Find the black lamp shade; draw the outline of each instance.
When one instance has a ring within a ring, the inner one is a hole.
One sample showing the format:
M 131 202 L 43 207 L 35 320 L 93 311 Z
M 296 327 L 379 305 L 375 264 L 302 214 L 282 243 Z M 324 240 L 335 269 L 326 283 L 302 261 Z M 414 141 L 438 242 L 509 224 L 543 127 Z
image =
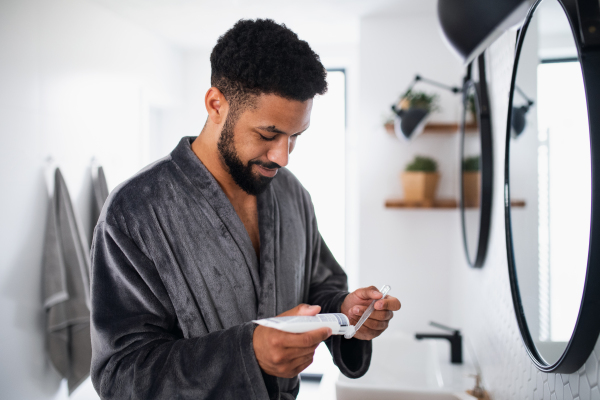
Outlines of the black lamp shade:
M 520 23 L 525 17 L 531 3 L 527 0 L 438 0 L 438 18 L 444 35 L 449 45 L 466 64 L 470 62 L 481 53 L 495 40 L 508 29 Z
M 520 136 L 524 130 L 526 126 L 526 115 L 529 109 L 529 106 L 522 106 L 518 107 L 512 107 L 511 119 L 512 133 L 512 137 L 516 138 Z
M 421 133 L 424 127 L 429 111 L 421 108 L 410 108 L 406 110 L 399 110 L 395 119 L 395 132 L 397 137 L 401 137 L 409 140 L 417 136 Z

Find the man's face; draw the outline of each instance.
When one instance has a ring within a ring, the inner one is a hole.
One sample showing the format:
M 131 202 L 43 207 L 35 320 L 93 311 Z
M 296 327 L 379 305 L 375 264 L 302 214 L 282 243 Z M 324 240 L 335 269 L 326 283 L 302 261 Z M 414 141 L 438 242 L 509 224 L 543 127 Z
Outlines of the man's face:
M 257 195 L 263 192 L 275 176 L 278 169 L 288 164 L 288 158 L 294 147 L 298 136 L 307 129 L 310 123 L 310 115 L 312 107 L 312 99 L 303 102 L 287 99 L 271 94 L 267 95 L 262 94 L 255 101 L 255 106 L 244 110 L 235 120 L 227 117 L 218 142 L 218 148 L 222 162 L 238 186 L 251 195 Z

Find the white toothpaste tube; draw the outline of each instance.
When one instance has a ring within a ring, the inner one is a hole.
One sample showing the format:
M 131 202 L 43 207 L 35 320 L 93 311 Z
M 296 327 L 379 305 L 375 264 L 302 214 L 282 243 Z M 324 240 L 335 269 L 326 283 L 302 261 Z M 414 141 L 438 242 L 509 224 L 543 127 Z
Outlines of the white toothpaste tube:
M 332 328 L 332 335 L 344 335 L 347 331 L 354 330 L 354 326 L 350 325 L 348 317 L 344 314 L 340 313 L 331 313 L 329 314 L 318 314 L 315 316 L 293 316 L 275 317 L 251 321 L 257 324 L 267 327 L 274 328 L 283 331 L 293 333 L 302 333 L 325 327 Z

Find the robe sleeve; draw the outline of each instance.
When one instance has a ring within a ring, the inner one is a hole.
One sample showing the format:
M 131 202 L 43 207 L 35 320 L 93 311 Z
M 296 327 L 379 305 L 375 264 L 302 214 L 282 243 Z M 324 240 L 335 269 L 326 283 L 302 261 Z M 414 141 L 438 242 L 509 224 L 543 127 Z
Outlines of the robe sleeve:
M 252 340 L 255 324 L 250 322 L 194 338 L 184 338 L 178 326 L 175 311 L 154 264 L 125 233 L 105 222 L 100 222 L 96 228 L 92 250 L 91 304 L 92 330 L 92 358 L 91 375 L 94 386 L 103 399 L 265 399 L 269 397 L 262 375 L 254 354 Z
M 313 265 L 315 265 L 311 278 L 309 294 L 309 304 L 321 305 L 321 313 L 340 313 L 342 304 L 348 293 L 347 277 L 341 266 L 337 262 L 318 231 L 315 220 L 314 226 L 315 238 L 313 245 Z M 326 342 L 335 363 L 343 374 L 350 378 L 359 378 L 366 373 L 370 365 L 372 350 L 372 342 L 355 338 L 347 339 L 339 335 L 332 335 Z

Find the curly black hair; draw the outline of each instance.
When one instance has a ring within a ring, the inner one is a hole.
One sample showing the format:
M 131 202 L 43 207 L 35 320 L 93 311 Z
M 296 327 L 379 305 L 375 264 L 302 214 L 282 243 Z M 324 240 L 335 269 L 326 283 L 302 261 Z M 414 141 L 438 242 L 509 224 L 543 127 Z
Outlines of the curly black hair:
M 246 106 L 251 104 L 254 97 L 261 94 L 275 94 L 291 100 L 304 101 L 312 98 L 317 94 L 323 94 L 327 91 L 326 72 L 317 54 L 312 51 L 307 42 L 299 39 L 297 35 L 283 24 L 279 24 L 269 19 L 258 19 L 254 20 L 239 20 L 234 26 L 218 39 L 210 57 L 212 71 L 211 76 L 211 85 L 219 89 L 229 103 L 230 113 L 235 114 Z

